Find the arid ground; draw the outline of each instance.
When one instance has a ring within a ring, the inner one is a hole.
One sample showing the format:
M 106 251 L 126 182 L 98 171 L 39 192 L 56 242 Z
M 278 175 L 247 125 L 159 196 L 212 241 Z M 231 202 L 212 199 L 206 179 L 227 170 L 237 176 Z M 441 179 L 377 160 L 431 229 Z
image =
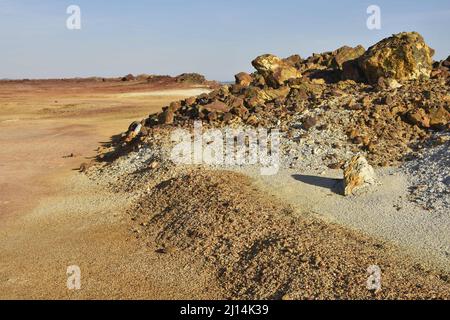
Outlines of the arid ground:
M 96 149 L 114 135 L 125 130 L 129 123 L 159 110 L 170 101 L 200 94 L 205 88 L 170 83 L 140 84 L 130 85 L 126 82 L 72 81 L 36 81 L 4 82 L 0 84 L 0 249 L 0 298 L 107 298 L 180 298 L 184 297 L 201 298 L 206 295 L 189 285 L 193 282 L 202 283 L 208 281 L 192 269 L 188 270 L 179 267 L 183 261 L 162 265 L 156 253 L 142 251 L 129 236 L 122 209 L 125 204 L 113 194 L 98 187 L 78 172 L 79 165 L 96 155 Z M 78 292 L 68 291 L 66 269 L 71 265 L 79 265 L 82 271 L 82 290 Z

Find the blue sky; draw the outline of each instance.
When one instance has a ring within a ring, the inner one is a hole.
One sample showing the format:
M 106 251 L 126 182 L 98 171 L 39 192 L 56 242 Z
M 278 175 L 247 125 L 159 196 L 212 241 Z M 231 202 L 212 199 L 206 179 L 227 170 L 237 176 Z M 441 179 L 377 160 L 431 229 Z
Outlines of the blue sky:
M 252 70 L 250 62 L 256 56 L 265 53 L 273 53 L 284 57 L 296 53 L 304 57 L 314 52 L 321 52 L 335 49 L 343 45 L 354 45 L 361 44 L 367 47 L 385 37 L 403 31 L 418 31 L 424 36 L 428 44 L 436 50 L 436 59 L 446 58 L 450 53 L 450 0 L 409 1 L 405 0 L 342 0 L 338 1 L 264 0 L 128 0 L 0 0 L 0 78 L 51 78 L 85 76 L 120 76 L 128 73 L 175 74 L 186 72 L 199 72 L 211 79 L 231 80 L 236 72 Z M 82 13 L 82 29 L 75 31 L 66 29 L 66 8 L 72 4 L 80 6 Z M 370 30 L 366 28 L 367 7 L 373 4 L 381 6 L 382 30 Z

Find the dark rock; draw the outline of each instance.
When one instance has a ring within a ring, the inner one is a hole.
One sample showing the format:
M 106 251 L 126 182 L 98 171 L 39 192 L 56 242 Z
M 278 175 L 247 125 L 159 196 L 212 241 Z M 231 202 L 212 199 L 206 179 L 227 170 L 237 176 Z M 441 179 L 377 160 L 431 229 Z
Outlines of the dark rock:
M 206 78 L 204 76 L 197 73 L 184 73 L 180 75 L 179 74 L 176 78 L 176 81 L 179 83 L 198 84 L 203 84 L 206 82 Z
M 315 117 L 312 116 L 308 116 L 303 119 L 303 127 L 305 130 L 309 130 L 317 125 L 318 121 L 319 120 Z
M 128 81 L 132 81 L 136 79 L 132 74 L 129 74 L 123 77 L 122 78 L 121 80 L 125 82 Z

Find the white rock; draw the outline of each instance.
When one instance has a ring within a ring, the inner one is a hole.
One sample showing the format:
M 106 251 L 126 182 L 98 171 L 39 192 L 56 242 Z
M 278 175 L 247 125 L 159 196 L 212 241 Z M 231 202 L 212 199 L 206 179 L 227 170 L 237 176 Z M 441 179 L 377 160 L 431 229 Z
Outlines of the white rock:
M 368 185 L 374 185 L 376 182 L 376 176 L 375 172 L 373 168 L 363 156 L 355 156 L 345 165 L 344 174 L 344 194 L 347 196 L 353 194 L 354 191 Z

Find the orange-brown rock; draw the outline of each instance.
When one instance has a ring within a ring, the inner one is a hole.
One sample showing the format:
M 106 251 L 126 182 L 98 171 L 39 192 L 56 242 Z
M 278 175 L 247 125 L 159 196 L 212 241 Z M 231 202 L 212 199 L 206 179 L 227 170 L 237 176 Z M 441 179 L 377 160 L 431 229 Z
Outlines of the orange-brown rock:
M 364 55 L 359 60 L 359 64 L 367 79 L 371 83 L 376 83 L 380 77 L 390 78 L 402 81 L 403 80 L 426 79 L 430 78 L 432 69 L 434 50 L 427 46 L 422 36 L 416 32 L 404 32 L 392 36 L 381 41 L 368 49 Z
M 253 79 L 251 75 L 247 73 L 243 72 L 242 72 L 235 75 L 235 80 L 237 85 L 241 85 L 242 86 L 247 87 L 252 83 Z
M 302 76 L 299 70 L 294 67 L 276 56 L 271 54 L 267 54 L 258 57 L 252 61 L 252 64 L 255 68 L 264 78 L 266 83 L 271 86 L 277 88 L 283 85 L 287 80 L 292 79 L 299 78 Z
M 450 114 L 443 105 L 430 110 L 429 119 L 429 123 L 431 127 L 439 127 L 448 125 L 450 121 Z
M 206 105 L 202 106 L 202 108 L 207 110 L 210 112 L 216 112 L 225 113 L 230 111 L 230 106 L 229 106 L 223 102 L 216 100 Z
M 424 109 L 420 108 L 407 113 L 407 117 L 408 121 L 409 121 L 413 124 L 418 125 L 424 128 L 429 128 L 430 126 L 430 119 Z

